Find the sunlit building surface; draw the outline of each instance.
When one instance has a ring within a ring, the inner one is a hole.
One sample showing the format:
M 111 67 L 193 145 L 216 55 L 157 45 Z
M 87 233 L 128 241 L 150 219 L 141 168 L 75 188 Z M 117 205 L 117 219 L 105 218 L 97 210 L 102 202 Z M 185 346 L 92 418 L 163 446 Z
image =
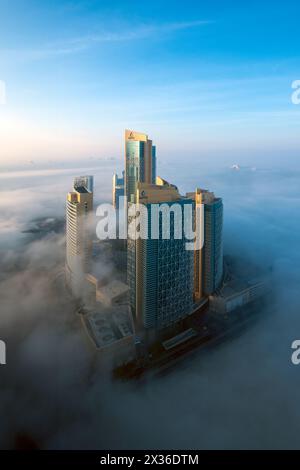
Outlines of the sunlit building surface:
M 149 140 L 147 135 L 126 129 L 125 134 L 125 192 L 128 202 L 135 202 L 137 186 L 137 182 L 143 182 L 154 185 L 156 177 L 156 149 L 151 140 Z
M 194 258 L 195 264 L 194 291 L 195 300 L 199 301 L 203 296 L 207 296 L 211 294 L 220 287 L 223 279 L 223 204 L 221 198 L 215 197 L 214 193 L 207 190 L 197 188 L 194 193 L 187 193 L 187 197 L 191 197 L 195 202 L 196 205 L 203 205 L 202 217 L 199 222 L 203 225 L 203 247 L 195 252 Z
M 127 299 L 127 295 L 129 290 L 128 285 L 118 279 L 114 279 L 107 281 L 99 279 L 94 275 L 90 273 L 86 275 L 87 286 L 89 291 L 90 297 L 92 302 L 99 302 L 103 305 L 107 307 L 113 306 L 119 303 L 124 303 Z
M 90 176 L 75 178 L 73 191 L 69 192 L 67 196 L 66 209 L 66 279 L 69 286 L 75 295 L 81 295 L 80 291 L 85 275 L 89 271 L 92 254 L 92 244 L 90 232 L 90 217 L 93 207 L 93 178 Z

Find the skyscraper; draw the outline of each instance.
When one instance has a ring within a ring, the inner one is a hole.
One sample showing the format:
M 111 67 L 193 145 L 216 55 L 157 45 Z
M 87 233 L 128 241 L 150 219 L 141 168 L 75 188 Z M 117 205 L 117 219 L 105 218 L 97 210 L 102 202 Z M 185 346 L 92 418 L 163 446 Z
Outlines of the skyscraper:
M 215 197 L 214 193 L 209 192 L 205 192 L 203 200 L 204 204 L 204 238 L 203 275 L 203 291 L 205 295 L 210 295 L 220 287 L 223 277 L 223 206 L 222 199 Z
M 181 196 L 176 186 L 156 176 L 156 160 L 155 149 L 147 135 L 126 130 L 125 135 L 126 163 L 125 192 L 128 198 L 128 226 L 134 225 L 137 233 L 141 228 L 140 221 L 130 209 L 136 209 L 132 203 L 141 204 L 147 211 L 147 237 L 127 238 L 127 278 L 130 289 L 130 304 L 138 331 L 155 332 L 165 329 L 194 312 L 205 298 L 218 289 L 222 283 L 223 275 L 223 242 L 222 238 L 223 220 L 223 208 L 222 199 L 215 197 L 214 193 L 199 188 L 194 192 Z M 157 238 L 151 232 L 154 215 L 153 206 L 159 207 Z M 187 240 L 185 224 L 187 212 L 191 214 L 191 228 L 194 234 Z M 178 228 L 178 220 L 175 228 L 175 213 L 178 217 L 178 210 L 182 237 L 177 237 L 175 232 Z M 163 232 L 166 221 L 168 217 L 169 237 L 164 237 Z
M 137 182 L 143 182 L 154 185 L 156 176 L 156 149 L 151 140 L 149 140 L 147 134 L 139 133 L 134 131 L 126 130 L 125 133 L 125 192 L 128 202 L 135 202 L 137 186 Z
M 136 199 L 137 203 L 145 205 L 148 215 L 148 230 L 151 231 L 152 204 L 163 204 L 169 218 L 170 230 L 170 239 L 163 239 L 163 225 L 164 215 L 160 214 L 158 220 L 158 238 L 154 239 L 152 234 L 146 239 L 128 240 L 128 281 L 130 289 L 130 303 L 138 328 L 148 331 L 154 331 L 161 330 L 177 322 L 191 313 L 193 309 L 194 269 L 194 252 L 186 249 L 186 240 L 184 236 L 177 239 L 175 233 L 174 216 L 175 206 L 182 216 L 181 221 L 181 228 L 183 233 L 183 213 L 185 205 L 194 206 L 194 202 L 190 199 L 180 196 L 176 186 L 168 184 L 166 181 L 159 179 L 160 185 L 138 183 Z
M 113 206 L 117 209 L 119 209 L 119 198 L 124 196 L 125 171 L 122 172 L 122 177 L 117 177 L 119 176 L 115 173 L 113 176 L 113 190 L 112 194 Z
M 80 289 L 85 275 L 89 271 L 92 251 L 92 245 L 89 226 L 90 220 L 89 218 L 93 208 L 93 176 L 75 177 L 73 191 L 68 193 L 66 205 L 66 280 L 75 295 L 80 293 L 76 291 Z
M 202 249 L 195 250 L 194 259 L 195 264 L 194 275 L 194 295 L 195 301 L 199 301 L 203 296 L 207 296 L 211 294 L 219 288 L 222 282 L 223 276 L 223 206 L 222 199 L 215 197 L 214 193 L 207 190 L 197 188 L 194 193 L 187 193 L 187 197 L 192 198 L 195 202 L 196 206 L 203 204 L 204 208 L 202 213 L 203 217 L 198 222 L 204 225 L 204 243 Z

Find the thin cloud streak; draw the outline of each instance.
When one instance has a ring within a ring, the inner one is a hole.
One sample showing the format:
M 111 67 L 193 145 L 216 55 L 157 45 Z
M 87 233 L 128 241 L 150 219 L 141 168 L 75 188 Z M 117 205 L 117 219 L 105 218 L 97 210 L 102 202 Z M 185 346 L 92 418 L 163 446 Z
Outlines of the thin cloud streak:
M 161 24 L 146 24 L 135 29 L 127 29 L 123 31 L 107 32 L 104 31 L 100 33 L 87 35 L 58 42 L 36 49 L 10 49 L 0 50 L 0 56 L 13 57 L 25 61 L 33 61 L 40 60 L 83 52 L 98 44 L 105 43 L 121 42 L 141 40 L 147 38 L 153 37 L 157 38 L 167 34 L 199 27 L 214 23 L 214 21 L 208 20 L 195 20 L 193 21 L 177 22 Z
M 77 38 L 70 41 L 69 40 L 69 44 L 79 45 L 88 47 L 94 43 L 105 42 L 115 42 L 141 39 L 152 36 L 155 34 L 165 34 L 197 27 L 202 26 L 213 23 L 212 21 L 204 20 L 196 20 L 192 21 L 169 23 L 159 25 L 151 24 L 146 24 L 139 28 L 135 30 L 129 30 L 121 32 L 105 33 L 89 35 L 84 37 Z

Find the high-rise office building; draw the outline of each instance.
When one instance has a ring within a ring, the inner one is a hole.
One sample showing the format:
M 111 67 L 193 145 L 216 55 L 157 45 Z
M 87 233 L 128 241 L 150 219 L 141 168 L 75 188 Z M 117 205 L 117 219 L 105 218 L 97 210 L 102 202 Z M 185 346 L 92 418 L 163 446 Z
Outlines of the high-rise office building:
M 214 193 L 206 192 L 208 193 L 204 193 L 204 215 L 205 219 L 204 224 L 204 245 L 203 268 L 203 291 L 204 295 L 209 295 L 216 291 L 221 285 L 223 278 L 223 206 L 222 199 L 214 196 Z
M 152 204 L 159 205 L 163 204 L 166 209 L 170 228 L 169 239 L 163 237 L 163 225 L 164 217 L 162 212 L 158 217 L 158 238 L 154 239 L 151 233 L 147 239 L 138 238 L 137 240 L 128 239 L 127 266 L 128 281 L 130 289 L 130 304 L 138 329 L 144 329 L 148 331 L 154 331 L 161 330 L 177 322 L 191 313 L 193 309 L 194 267 L 194 251 L 186 249 L 186 240 L 184 236 L 177 239 L 175 234 L 174 213 L 175 209 L 180 212 L 181 228 L 183 234 L 184 206 L 187 204 L 194 208 L 193 200 L 180 196 L 176 186 L 168 184 L 165 180 L 158 179 L 159 185 L 141 183 L 137 184 L 136 202 L 145 206 L 148 214 L 148 228 L 151 232 Z M 132 222 L 129 215 L 129 224 Z
M 208 296 L 217 290 L 221 285 L 223 277 L 223 206 L 222 199 L 215 197 L 214 193 L 207 190 L 197 188 L 194 193 L 187 193 L 187 197 L 192 198 L 195 202 L 195 206 L 203 204 L 204 209 L 199 223 L 204 225 L 203 230 L 203 235 L 204 243 L 201 249 L 195 250 L 194 257 L 195 266 L 194 273 L 194 295 L 195 301 L 199 301 L 204 296 Z
M 93 207 L 93 177 L 89 176 L 75 178 L 74 183 L 73 191 L 69 192 L 67 196 L 66 207 L 66 276 L 67 282 L 75 295 L 78 294 L 85 275 L 89 271 L 92 252 L 92 245 L 90 227 L 90 217 Z
M 156 177 L 156 149 L 151 140 L 149 140 L 147 135 L 126 129 L 125 134 L 125 192 L 128 202 L 135 202 L 137 186 L 137 182 L 143 182 L 154 185 Z
M 127 130 L 125 134 L 125 153 L 126 157 L 125 190 L 129 205 L 128 220 L 129 225 L 134 224 L 141 227 L 130 210 L 133 202 L 144 205 L 147 212 L 148 237 L 128 238 L 127 245 L 127 277 L 130 290 L 130 305 L 138 329 L 156 332 L 164 329 L 176 323 L 197 309 L 202 301 L 221 286 L 223 277 L 223 242 L 222 238 L 223 222 L 223 208 L 222 199 L 215 197 L 214 193 L 198 188 L 194 193 L 187 193 L 185 197 L 180 195 L 177 187 L 156 176 L 156 160 L 155 149 L 147 135 Z M 165 214 L 159 210 L 158 227 L 159 237 L 153 237 L 151 233 L 153 215 L 152 211 L 153 205 L 166 207 L 169 219 L 170 235 L 167 239 L 162 234 L 165 221 Z M 187 240 L 184 226 L 185 212 L 188 205 L 191 215 L 191 225 L 196 238 L 193 243 L 193 249 L 187 249 L 187 241 L 191 245 L 191 239 Z M 178 216 L 178 209 L 182 216 L 182 237 L 175 236 L 174 220 L 176 210 Z
M 113 206 L 117 209 L 119 209 L 120 205 L 120 197 L 124 197 L 125 171 L 122 172 L 122 177 L 118 177 L 117 173 L 113 175 L 113 190 L 112 194 Z

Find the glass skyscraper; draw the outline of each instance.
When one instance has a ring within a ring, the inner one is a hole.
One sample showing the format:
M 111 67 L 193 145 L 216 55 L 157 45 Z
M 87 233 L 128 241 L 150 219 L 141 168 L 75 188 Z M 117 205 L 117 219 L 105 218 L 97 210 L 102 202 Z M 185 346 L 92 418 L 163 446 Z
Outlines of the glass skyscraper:
M 191 313 L 193 309 L 194 267 L 194 251 L 186 249 L 186 240 L 184 236 L 178 240 L 174 234 L 174 214 L 172 210 L 175 203 L 182 213 L 182 233 L 184 233 L 183 227 L 184 219 L 183 213 L 185 204 L 194 207 L 194 200 L 181 197 L 176 187 L 164 182 L 162 186 L 139 183 L 137 191 L 137 202 L 145 205 L 148 213 L 148 234 L 151 233 L 152 214 L 151 209 L 152 204 L 165 204 L 170 210 L 168 215 L 170 223 L 170 239 L 164 239 L 162 234 L 163 226 L 163 214 L 159 213 L 159 235 L 157 240 L 149 236 L 148 239 L 128 240 L 128 281 L 130 288 L 130 304 L 139 329 L 154 330 L 161 330 L 177 322 Z
M 191 197 L 195 202 L 196 206 L 201 204 L 203 207 L 200 223 L 203 231 L 203 247 L 195 252 L 194 258 L 195 264 L 195 274 L 194 278 L 195 286 L 194 296 L 196 302 L 201 300 L 202 296 L 208 296 L 217 290 L 221 285 L 223 278 L 223 204 L 221 198 L 215 197 L 214 193 L 203 189 L 197 188 L 195 192 L 191 193 L 187 193 L 187 197 Z
M 124 170 L 122 173 L 122 177 L 118 177 L 117 173 L 113 175 L 113 191 L 112 195 L 113 205 L 116 209 L 119 209 L 120 202 L 119 199 L 124 196 L 125 172 Z
M 211 201 L 204 204 L 204 243 L 203 266 L 203 292 L 205 295 L 209 295 L 216 291 L 220 286 L 223 279 L 223 204 L 221 198 L 215 198 Z
M 132 203 L 142 204 L 148 214 L 147 221 L 148 237 L 127 240 L 127 278 L 130 289 L 130 304 L 138 332 L 154 333 L 169 327 L 194 312 L 202 301 L 221 286 L 223 278 L 223 208 L 222 199 L 215 197 L 214 193 L 198 188 L 194 192 L 181 196 L 177 187 L 156 176 L 156 157 L 155 148 L 146 135 L 126 130 L 125 135 L 125 194 L 128 199 L 129 214 L 128 221 L 130 225 L 139 223 L 131 213 Z M 158 229 L 159 236 L 153 238 L 151 231 L 152 227 L 153 206 L 167 206 L 170 227 L 169 238 L 163 238 L 162 232 L 165 221 L 163 211 L 159 210 Z M 192 228 L 198 239 L 204 242 L 199 244 L 185 238 L 184 213 L 188 205 L 190 210 Z M 175 205 L 182 215 L 182 237 L 174 237 L 174 221 Z M 187 243 L 194 249 L 187 249 Z
M 156 172 L 156 149 L 151 140 L 149 140 L 147 134 L 139 133 L 134 131 L 126 130 L 125 133 L 125 192 L 129 203 L 135 201 L 137 186 L 137 182 L 143 182 L 151 184 L 155 184 Z

